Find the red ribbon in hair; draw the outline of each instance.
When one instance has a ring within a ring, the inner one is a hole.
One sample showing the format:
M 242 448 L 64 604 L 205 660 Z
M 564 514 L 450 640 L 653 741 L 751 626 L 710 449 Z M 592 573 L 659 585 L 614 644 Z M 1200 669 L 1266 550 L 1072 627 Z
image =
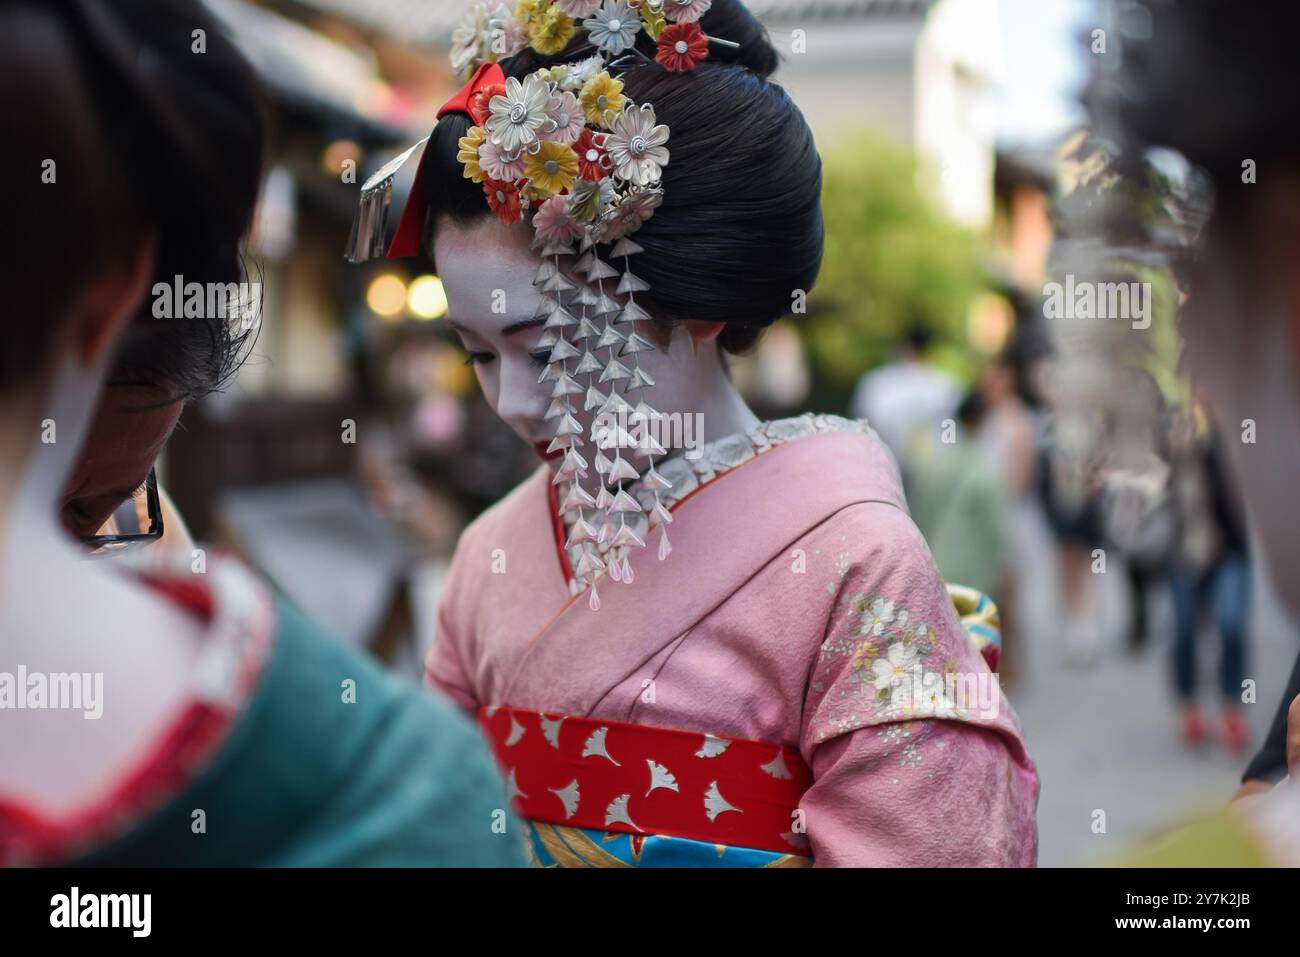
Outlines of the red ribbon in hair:
M 386 253 L 387 258 L 400 258 L 418 255 L 423 231 L 426 202 L 426 190 L 424 178 L 424 155 L 422 151 L 415 179 L 393 239 Z M 505 84 L 505 76 L 498 63 L 484 63 L 479 66 L 469 81 L 437 111 L 438 119 L 451 112 L 470 114 L 469 106 L 474 96 L 483 88 L 496 83 Z

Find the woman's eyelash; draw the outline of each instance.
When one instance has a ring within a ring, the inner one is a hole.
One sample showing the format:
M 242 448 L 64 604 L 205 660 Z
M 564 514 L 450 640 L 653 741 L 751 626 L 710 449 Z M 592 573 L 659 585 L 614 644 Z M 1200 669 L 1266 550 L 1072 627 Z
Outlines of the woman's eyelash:
M 465 365 L 476 365 L 480 363 L 488 363 L 498 357 L 488 352 L 470 352 L 465 358 Z M 549 349 L 536 352 L 529 352 L 527 360 L 538 368 L 544 368 L 551 355 Z
M 465 365 L 473 365 L 492 361 L 496 357 L 491 353 L 485 352 L 469 351 L 465 360 Z M 548 363 L 550 350 L 540 350 L 529 353 L 529 362 L 540 369 Z

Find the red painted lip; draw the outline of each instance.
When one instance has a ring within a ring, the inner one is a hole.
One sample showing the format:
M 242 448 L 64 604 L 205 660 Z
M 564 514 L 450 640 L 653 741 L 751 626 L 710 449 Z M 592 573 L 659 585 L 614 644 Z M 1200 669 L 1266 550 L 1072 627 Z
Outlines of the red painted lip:
M 533 446 L 538 456 L 544 461 L 551 462 L 563 457 L 564 451 L 559 449 L 548 453 L 549 442 L 534 442 Z

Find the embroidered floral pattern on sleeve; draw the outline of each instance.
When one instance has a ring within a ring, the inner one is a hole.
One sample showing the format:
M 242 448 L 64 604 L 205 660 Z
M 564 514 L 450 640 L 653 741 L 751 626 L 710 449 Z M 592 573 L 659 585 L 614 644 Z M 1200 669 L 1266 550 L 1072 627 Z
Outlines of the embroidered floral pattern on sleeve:
M 950 628 L 948 622 L 933 622 L 904 603 L 874 591 L 848 590 L 833 611 L 827 638 L 822 644 L 810 689 L 810 702 L 816 702 L 815 743 L 863 728 L 876 727 L 883 742 L 902 746 L 902 767 L 914 767 L 921 762 L 916 746 L 936 731 L 940 721 L 970 722 L 987 726 L 989 720 L 952 691 L 972 686 L 973 681 L 996 682 L 980 657 L 958 628 Z M 994 682 L 991 686 L 999 705 L 1005 704 Z

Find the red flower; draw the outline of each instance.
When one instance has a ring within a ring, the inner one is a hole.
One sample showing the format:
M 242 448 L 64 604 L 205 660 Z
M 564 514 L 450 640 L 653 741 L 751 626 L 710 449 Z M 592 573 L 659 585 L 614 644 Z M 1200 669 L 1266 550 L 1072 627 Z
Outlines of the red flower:
M 504 223 L 508 225 L 518 222 L 521 218 L 520 194 L 517 186 L 511 183 L 484 177 L 483 188 L 489 205 L 495 215 Z
M 494 95 L 505 95 L 505 85 L 501 83 L 495 83 L 481 88 L 470 100 L 468 109 L 475 126 L 485 126 L 486 119 L 490 116 L 489 102 Z
M 680 72 L 692 70 L 708 56 L 707 37 L 695 22 L 682 22 L 668 25 L 661 32 L 657 42 L 656 61 L 669 71 Z
M 580 178 L 592 181 L 598 180 L 608 175 L 612 165 L 604 148 L 605 134 L 596 132 L 590 129 L 585 129 L 572 146 L 578 157 Z

